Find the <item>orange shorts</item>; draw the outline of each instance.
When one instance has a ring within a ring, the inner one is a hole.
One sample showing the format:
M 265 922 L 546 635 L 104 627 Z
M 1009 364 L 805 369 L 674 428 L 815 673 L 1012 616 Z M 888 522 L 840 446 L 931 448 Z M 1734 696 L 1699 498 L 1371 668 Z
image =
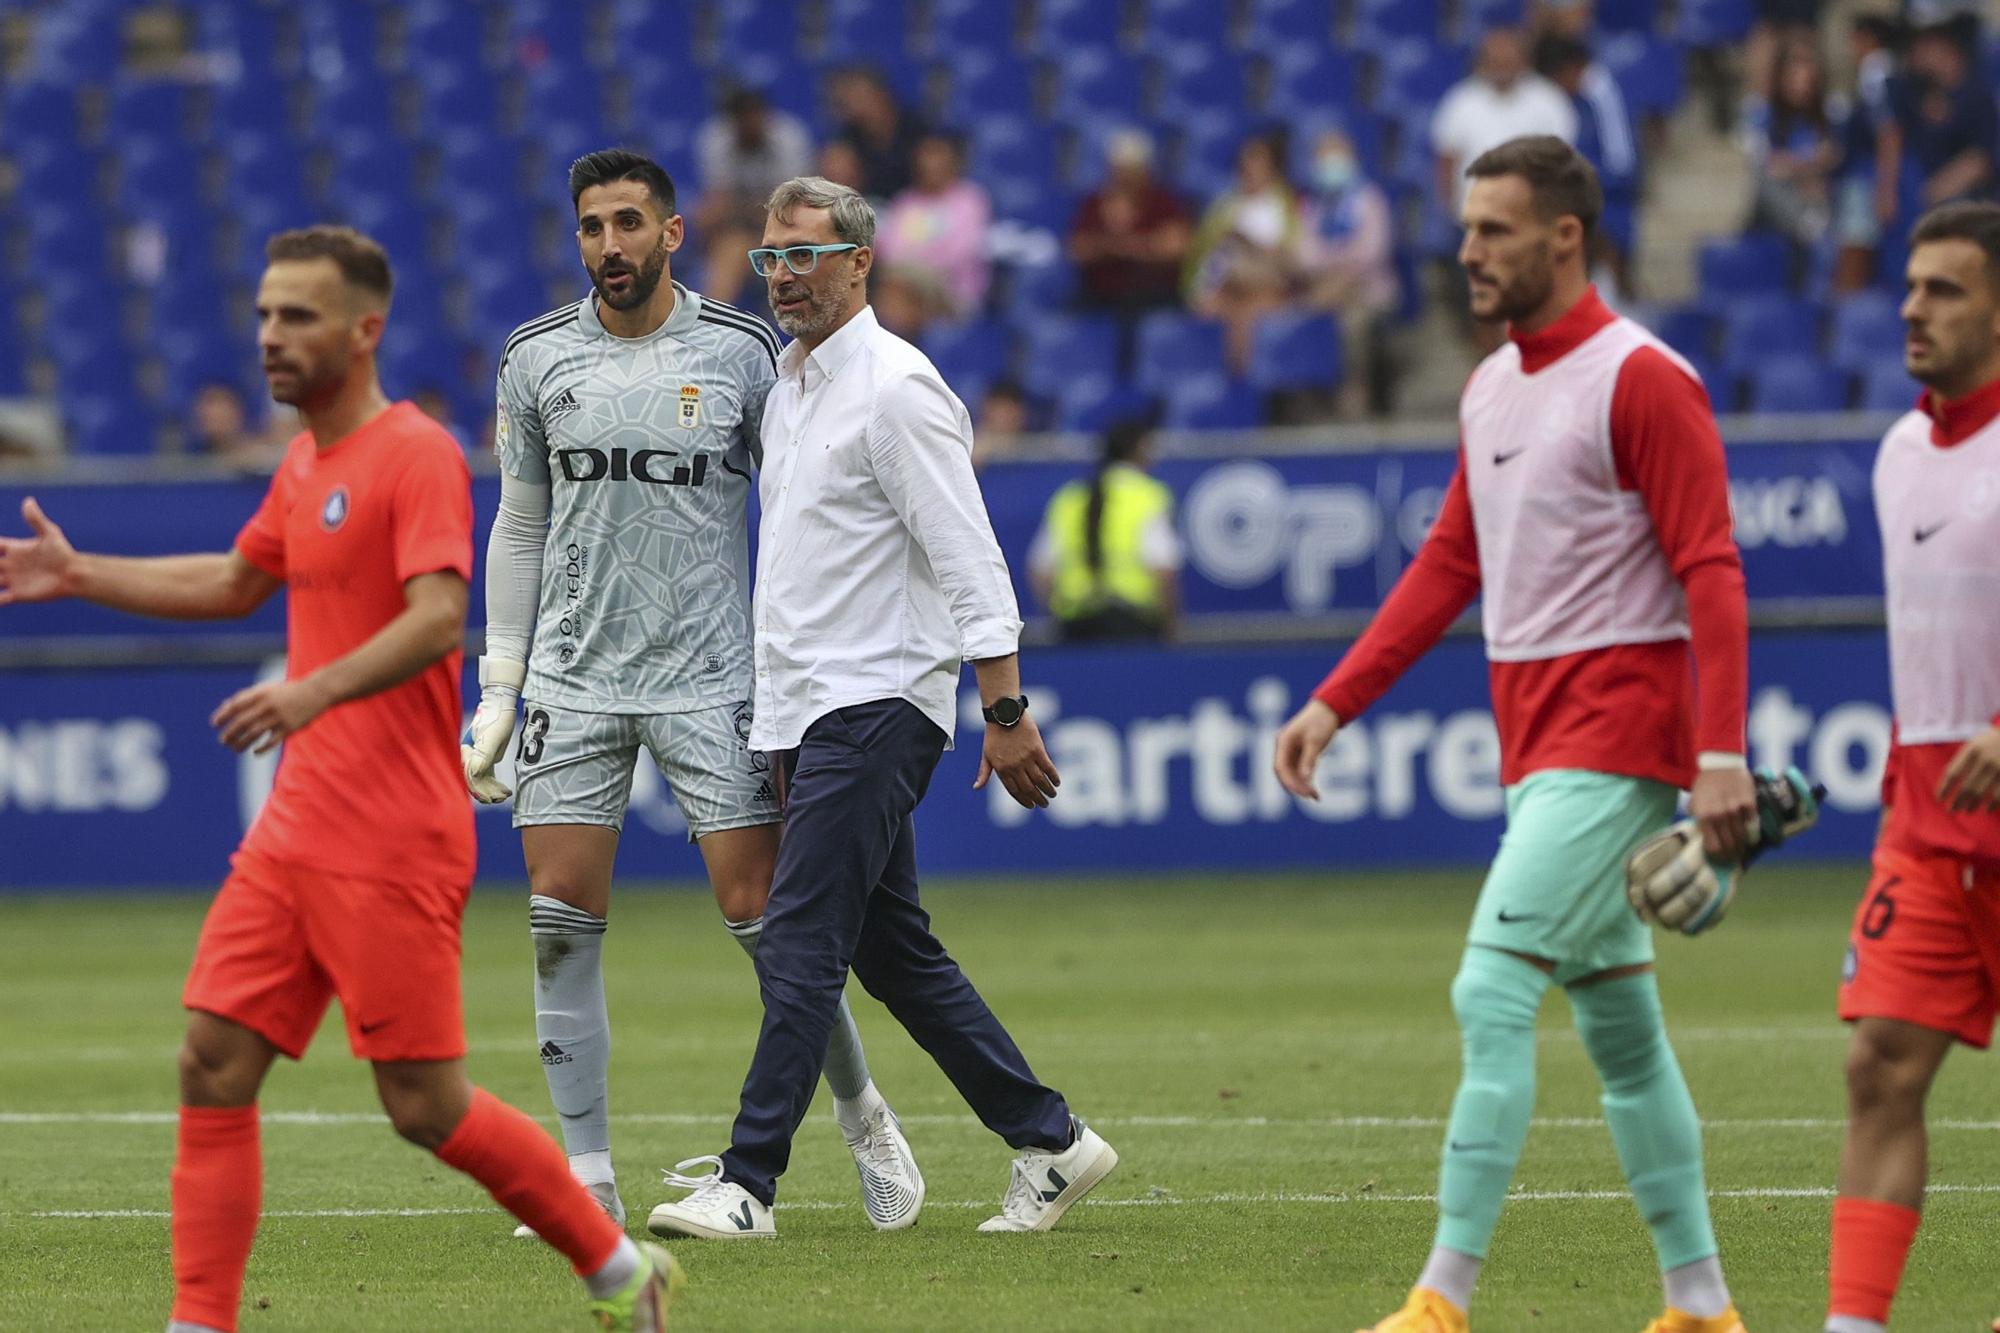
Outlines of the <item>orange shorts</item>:
M 240 850 L 203 924 L 183 996 L 185 1007 L 214 1014 L 257 1032 L 294 1060 L 304 1054 L 332 997 L 340 998 L 353 1055 L 370 1061 L 453 1060 L 465 1055 L 460 978 L 462 916 L 470 885 L 416 886 L 327 872 Z
M 1950 1034 L 1981 1050 L 1989 1046 L 2000 1005 L 2000 871 L 1978 869 L 1953 857 L 1919 857 L 1877 846 L 1871 881 L 1855 916 L 1842 973 L 1838 1015 L 1847 1022 L 1866 1017 L 1895 1019 Z

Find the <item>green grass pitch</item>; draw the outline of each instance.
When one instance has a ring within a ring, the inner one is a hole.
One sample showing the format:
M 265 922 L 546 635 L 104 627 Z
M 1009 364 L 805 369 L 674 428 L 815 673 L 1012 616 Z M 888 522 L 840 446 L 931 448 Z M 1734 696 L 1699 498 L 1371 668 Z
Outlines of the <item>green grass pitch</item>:
M 929 1206 L 914 1231 L 879 1236 L 865 1225 L 851 1165 L 822 1100 L 801 1132 L 771 1244 L 678 1243 L 692 1281 L 674 1316 L 684 1329 L 1337 1329 L 1367 1324 L 1398 1303 L 1430 1240 L 1436 1154 L 1458 1061 L 1446 992 L 1478 874 L 1237 877 L 941 885 L 927 894 L 939 929 L 1036 1065 L 1121 1151 L 1119 1172 L 1048 1236 L 976 1236 L 1005 1186 L 1007 1155 L 877 1004 L 854 989 L 876 1079 L 900 1112 L 929 1180 Z M 0 901 L 0 1329 L 159 1330 L 169 1303 L 167 1195 L 180 982 L 205 900 L 176 896 Z M 1859 865 L 1760 868 L 1728 926 L 1701 941 L 1664 941 L 1661 971 L 1678 1050 L 1707 1123 L 1708 1168 L 1725 1262 L 1752 1331 L 1817 1329 L 1823 1304 L 1825 1235 L 1839 1133 L 1843 1032 L 1830 1007 Z M 243 1330 L 553 1330 L 586 1327 L 575 1282 L 554 1254 L 523 1241 L 474 1185 L 393 1138 L 334 1018 L 304 1063 L 277 1067 L 264 1098 L 267 1215 L 250 1265 Z M 636 1227 L 657 1200 L 655 1168 L 721 1148 L 758 1023 L 754 981 L 705 894 L 622 888 L 607 949 L 614 1031 L 615 1154 Z M 1648 1239 L 1623 1190 L 1590 1071 L 1559 999 L 1544 1010 L 1537 1117 L 1472 1315 L 1479 1330 L 1637 1330 L 1660 1306 Z M 1991 1277 L 2000 1153 L 1991 1065 L 1958 1052 L 1933 1097 L 1933 1193 L 1898 1310 L 1900 1328 L 1981 1330 L 2000 1305 Z M 534 1048 L 523 894 L 476 894 L 466 928 L 466 993 L 474 1078 L 535 1115 L 549 1112 Z

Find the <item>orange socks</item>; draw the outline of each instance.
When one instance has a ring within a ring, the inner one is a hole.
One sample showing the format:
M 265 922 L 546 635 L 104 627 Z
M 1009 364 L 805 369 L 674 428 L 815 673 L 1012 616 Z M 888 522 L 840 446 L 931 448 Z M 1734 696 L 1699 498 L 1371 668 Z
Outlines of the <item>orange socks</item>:
M 1830 1275 L 1830 1314 L 1853 1316 L 1885 1325 L 1921 1218 L 1917 1210 L 1884 1201 L 1843 1196 L 1836 1199 L 1833 1210 Z
M 625 1236 L 589 1193 L 571 1177 L 564 1154 L 551 1137 L 528 1116 L 475 1087 L 469 1112 L 437 1152 L 437 1158 L 475 1178 L 499 1203 L 567 1258 L 580 1276 L 596 1272 L 608 1262 Z
M 235 1331 L 242 1285 L 261 1209 L 261 1166 L 258 1113 L 255 1105 L 229 1108 L 181 1107 L 176 1158 L 171 1177 L 173 1266 L 176 1288 L 172 1319 Z

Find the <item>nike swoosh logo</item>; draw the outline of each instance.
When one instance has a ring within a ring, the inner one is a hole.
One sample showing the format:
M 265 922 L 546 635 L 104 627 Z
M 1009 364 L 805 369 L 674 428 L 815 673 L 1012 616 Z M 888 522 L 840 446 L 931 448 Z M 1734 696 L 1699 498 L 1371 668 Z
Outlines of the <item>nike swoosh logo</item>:
M 1507 452 L 1495 452 L 1492 456 L 1492 460 L 1495 466 L 1501 466 L 1525 452 L 1527 448 L 1523 447 Z
M 1506 924 L 1537 919 L 1543 914 L 1537 913 L 1511 913 L 1503 908 L 1498 914 L 1498 919 L 1501 923 Z
M 1922 544 L 1944 527 L 1950 523 L 1950 518 L 1938 522 L 1928 527 L 1920 527 L 1914 530 L 1913 536 L 1916 544 Z
M 1455 1152 L 1466 1152 L 1493 1149 L 1500 1146 L 1500 1142 L 1496 1139 L 1483 1141 L 1464 1143 L 1454 1140 L 1449 1141 L 1448 1150 Z
M 385 1019 L 372 1023 L 363 1022 L 358 1024 L 358 1029 L 361 1034 L 368 1035 L 373 1033 L 388 1025 L 393 1019 Z

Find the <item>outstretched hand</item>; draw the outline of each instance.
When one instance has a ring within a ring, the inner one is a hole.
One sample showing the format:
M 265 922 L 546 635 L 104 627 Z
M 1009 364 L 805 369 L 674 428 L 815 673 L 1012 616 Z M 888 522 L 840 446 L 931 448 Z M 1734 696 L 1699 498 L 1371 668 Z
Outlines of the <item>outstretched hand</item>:
M 1338 715 L 1319 699 L 1311 699 L 1289 720 L 1277 736 L 1274 752 L 1274 769 L 1282 785 L 1295 796 L 1316 801 L 1320 798 L 1312 777 L 1319 759 L 1337 735 L 1341 724 Z
M 46 516 L 33 497 L 22 500 L 21 513 L 34 536 L 26 539 L 0 537 L 0 605 L 46 601 L 66 595 L 76 553 L 59 526 Z

